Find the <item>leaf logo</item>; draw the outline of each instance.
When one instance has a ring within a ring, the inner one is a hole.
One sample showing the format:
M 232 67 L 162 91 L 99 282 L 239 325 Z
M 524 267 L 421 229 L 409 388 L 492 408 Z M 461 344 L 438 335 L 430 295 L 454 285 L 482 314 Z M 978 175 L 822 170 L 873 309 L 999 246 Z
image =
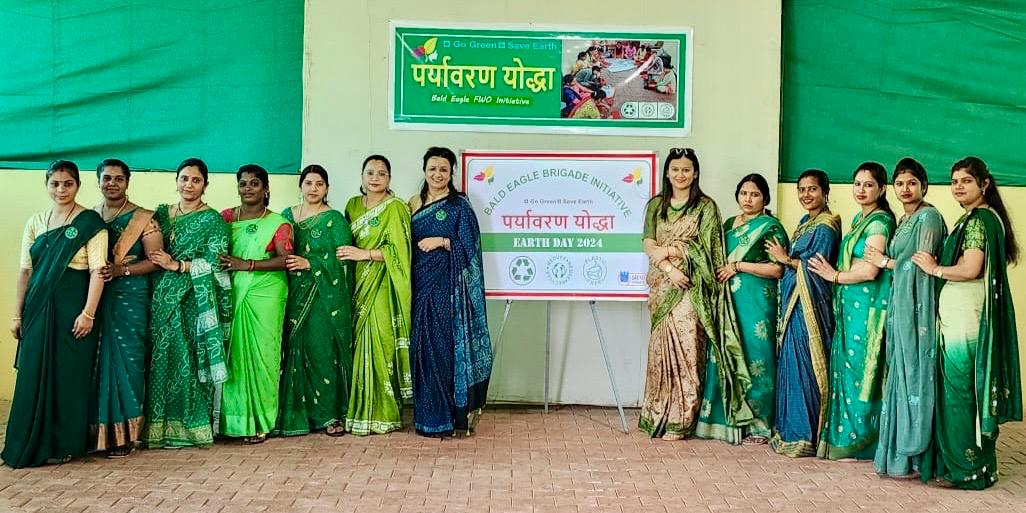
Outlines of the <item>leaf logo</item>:
M 494 180 L 493 174 L 494 170 L 493 166 L 489 166 L 472 178 L 476 181 L 491 184 Z
M 623 183 L 638 185 L 639 186 L 643 183 L 641 169 L 637 168 L 622 178 Z
M 417 58 L 425 58 L 429 61 L 433 61 L 437 59 L 437 53 L 435 50 L 437 43 L 437 36 L 429 39 L 422 45 L 416 48 L 411 51 L 412 55 Z

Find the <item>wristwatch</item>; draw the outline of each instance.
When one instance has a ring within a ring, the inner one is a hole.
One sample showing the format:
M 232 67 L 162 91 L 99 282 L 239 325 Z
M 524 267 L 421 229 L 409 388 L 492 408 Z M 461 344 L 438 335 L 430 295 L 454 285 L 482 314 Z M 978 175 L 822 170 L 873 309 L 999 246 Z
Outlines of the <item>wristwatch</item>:
M 130 276 L 131 274 L 130 270 L 128 266 L 125 266 L 124 269 L 123 276 Z
M 943 272 L 942 268 L 938 265 L 933 273 L 935 277 L 939 278 L 943 278 Z
M 880 268 L 886 268 L 890 262 L 890 258 L 889 257 L 885 257 L 881 260 L 880 264 Z

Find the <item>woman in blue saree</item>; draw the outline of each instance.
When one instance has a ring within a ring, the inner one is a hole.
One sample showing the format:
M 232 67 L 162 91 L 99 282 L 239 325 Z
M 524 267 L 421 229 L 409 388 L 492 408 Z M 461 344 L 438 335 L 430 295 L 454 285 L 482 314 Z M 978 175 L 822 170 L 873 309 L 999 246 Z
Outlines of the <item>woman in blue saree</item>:
M 457 157 L 447 148 L 431 147 L 423 157 L 425 181 L 419 195 L 411 198 L 413 253 L 413 295 L 411 355 L 414 393 L 414 426 L 418 434 L 431 437 L 451 436 L 457 431 L 470 433 L 485 403 L 492 364 L 492 354 L 486 316 L 479 227 L 475 214 L 468 200 L 455 189 L 451 180 Z
M 807 211 L 793 235 L 789 250 L 772 239 L 766 242 L 766 250 L 774 260 L 784 264 L 784 274 L 780 284 L 779 329 L 777 344 L 777 365 L 773 435 L 769 443 L 777 453 L 793 457 L 811 456 L 815 454 L 823 422 L 827 390 L 827 356 L 834 325 L 831 303 L 832 290 L 829 282 L 810 272 L 808 262 L 818 254 L 831 259 L 836 256 L 841 230 L 839 217 L 831 213 L 827 205 L 830 185 L 826 172 L 811 168 L 800 175 L 797 188 L 800 202 Z

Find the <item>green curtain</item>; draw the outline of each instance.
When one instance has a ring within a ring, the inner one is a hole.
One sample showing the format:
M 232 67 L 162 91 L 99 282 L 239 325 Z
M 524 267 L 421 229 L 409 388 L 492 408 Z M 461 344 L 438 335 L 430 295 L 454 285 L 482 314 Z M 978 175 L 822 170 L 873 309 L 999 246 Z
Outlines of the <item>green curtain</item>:
M 71 158 L 87 168 L 115 156 L 140 169 L 173 169 L 184 157 L 202 157 L 213 171 L 234 171 L 241 163 L 256 162 L 273 172 L 296 172 L 301 160 L 302 83 L 304 0 L 177 0 L 169 3 L 137 0 L 0 0 L 0 59 L 3 75 L 0 85 L 0 167 L 40 169 L 56 158 Z
M 826 170 L 832 179 L 850 181 L 852 171 L 863 160 L 876 160 L 891 168 L 901 157 L 912 156 L 924 163 L 934 183 L 948 182 L 951 163 L 969 154 L 983 158 L 1001 185 L 1026 185 L 1026 155 L 1021 148 L 1026 136 L 1026 21 L 1026 11 L 1020 2 L 993 0 L 891 0 L 886 2 L 853 0 L 783 0 L 782 110 L 780 180 L 794 182 L 803 170 L 814 166 Z

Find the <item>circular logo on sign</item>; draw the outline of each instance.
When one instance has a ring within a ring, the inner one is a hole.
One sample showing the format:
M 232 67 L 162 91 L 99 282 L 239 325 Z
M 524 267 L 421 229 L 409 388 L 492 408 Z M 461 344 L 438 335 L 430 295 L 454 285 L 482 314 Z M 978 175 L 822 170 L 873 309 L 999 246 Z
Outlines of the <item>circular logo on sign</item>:
M 78 236 L 78 232 L 77 228 L 73 226 L 70 226 L 66 229 L 64 234 L 66 238 L 70 239 L 74 239 Z
M 546 274 L 550 281 L 557 285 L 562 285 L 567 283 L 571 279 L 573 270 L 569 259 L 561 255 L 557 255 L 548 259 L 546 266 Z
M 511 263 L 509 269 L 509 275 L 511 280 L 516 284 L 520 286 L 524 286 L 532 282 L 536 274 L 536 268 L 534 263 L 528 256 L 517 256 Z
M 436 220 L 440 221 L 444 221 L 447 217 L 447 213 L 443 210 L 438 210 L 435 215 Z
M 605 280 L 607 273 L 607 267 L 603 258 L 598 256 L 592 256 L 585 260 L 582 271 L 582 275 L 587 283 L 593 286 L 598 286 Z

